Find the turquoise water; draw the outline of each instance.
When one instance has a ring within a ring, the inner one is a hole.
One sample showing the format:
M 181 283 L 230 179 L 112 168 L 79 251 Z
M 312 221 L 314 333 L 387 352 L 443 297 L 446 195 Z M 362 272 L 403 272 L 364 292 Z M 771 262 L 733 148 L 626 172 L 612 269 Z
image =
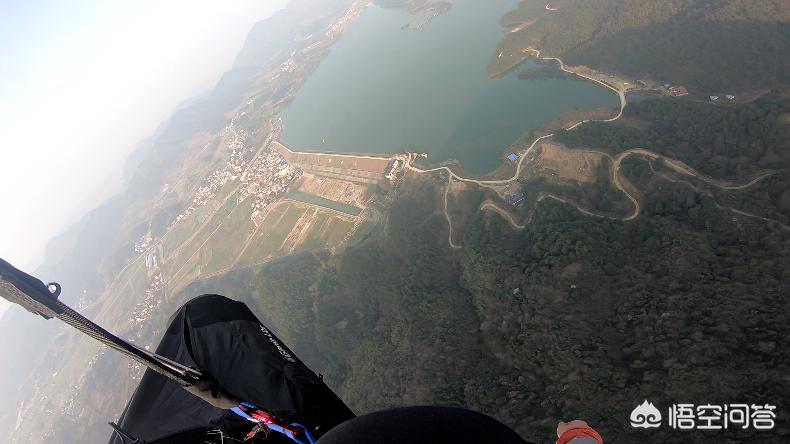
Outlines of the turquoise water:
M 405 10 L 369 6 L 331 48 L 331 52 L 305 83 L 283 115 L 285 142 L 300 149 L 364 153 L 392 153 L 405 150 L 428 152 L 431 164 L 456 158 L 466 170 L 479 174 L 492 171 L 499 165 L 501 153 L 523 133 L 551 121 L 565 111 L 617 106 L 618 100 L 613 92 L 590 82 L 578 80 L 522 80 L 517 78 L 518 69 L 499 79 L 490 79 L 485 69 L 504 31 L 499 19 L 518 2 L 514 0 L 455 0 L 451 10 L 437 17 L 420 30 L 401 30 L 410 18 Z

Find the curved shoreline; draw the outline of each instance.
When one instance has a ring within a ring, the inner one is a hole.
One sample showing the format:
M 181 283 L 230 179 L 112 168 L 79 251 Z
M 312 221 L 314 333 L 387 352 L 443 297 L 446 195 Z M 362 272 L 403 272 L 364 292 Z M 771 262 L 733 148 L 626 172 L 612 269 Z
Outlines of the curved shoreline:
M 620 167 L 623 160 L 632 155 L 651 160 L 664 159 L 667 166 L 677 173 L 698 179 L 712 186 L 726 190 L 738 190 L 747 188 L 776 173 L 775 171 L 764 172 L 741 184 L 709 177 L 697 171 L 681 161 L 664 156 L 644 148 L 635 147 L 614 155 L 596 150 L 577 150 L 602 154 L 612 161 L 610 180 L 615 187 L 622 192 L 633 205 L 633 209 L 627 216 L 614 218 L 625 221 L 635 220 L 641 212 L 641 206 L 636 196 L 629 191 L 620 176 Z M 461 248 L 452 241 L 452 224 L 447 207 L 447 193 L 453 180 L 467 182 L 489 187 L 511 183 L 520 177 L 523 163 L 538 143 L 555 135 L 551 133 L 536 138 L 525 150 L 519 152 L 520 156 L 513 176 L 505 179 L 496 179 L 480 180 L 460 176 L 447 166 L 425 169 L 415 167 L 409 160 L 406 164 L 405 168 L 419 174 L 441 171 L 448 172 L 448 185 L 444 195 L 444 213 L 450 227 L 449 244 L 454 249 Z M 626 90 L 617 88 L 607 83 L 587 75 L 575 72 L 567 68 L 561 59 L 554 57 L 540 57 L 540 51 L 533 48 L 527 49 L 535 53 L 535 57 L 545 60 L 555 60 L 563 71 L 597 83 L 613 91 L 618 95 L 620 106 L 616 115 L 607 119 L 584 119 L 562 129 L 573 130 L 586 123 L 593 122 L 612 122 L 621 118 L 627 105 Z M 513 217 L 511 213 L 490 200 L 486 200 L 480 205 L 479 210 L 490 210 L 499 214 L 515 229 L 520 230 L 526 228 L 527 223 L 519 224 Z M 546 192 L 540 196 L 538 201 L 548 197 L 570 205 L 584 214 L 597 217 L 612 217 L 597 214 L 570 202 L 563 198 Z M 786 230 L 790 231 L 790 227 L 775 220 L 728 207 L 722 207 L 716 202 L 717 207 L 745 216 L 757 218 L 769 222 L 774 222 Z
M 516 166 L 516 171 L 512 177 L 505 179 L 498 179 L 480 180 L 460 176 L 451 170 L 449 166 L 444 166 L 427 169 L 423 169 L 416 167 L 410 162 L 408 162 L 406 168 L 419 174 L 442 170 L 447 171 L 450 176 L 456 180 L 473 183 L 484 186 L 499 185 L 510 183 L 518 179 L 521 173 L 522 163 L 528 155 L 540 141 L 552 137 L 556 133 L 551 133 L 546 135 L 536 138 L 528 148 L 520 153 L 520 157 Z M 561 59 L 554 57 L 540 57 L 540 51 L 532 47 L 527 49 L 535 53 L 535 57 L 545 60 L 554 60 L 558 62 L 561 70 L 568 73 L 581 77 L 599 84 L 615 92 L 619 99 L 619 111 L 615 116 L 608 119 L 585 119 L 563 129 L 572 130 L 583 124 L 590 122 L 612 122 L 622 117 L 627 103 L 625 92 L 597 79 L 569 70 Z

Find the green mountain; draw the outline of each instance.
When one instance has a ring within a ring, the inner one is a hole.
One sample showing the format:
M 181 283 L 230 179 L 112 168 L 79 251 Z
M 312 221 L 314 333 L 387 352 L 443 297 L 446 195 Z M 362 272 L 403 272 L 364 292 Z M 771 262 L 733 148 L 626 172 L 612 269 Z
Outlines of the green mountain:
M 524 25 L 519 31 L 509 33 L 500 46 L 501 51 L 518 52 L 527 47 L 539 48 L 544 56 L 561 57 L 568 64 L 590 66 L 608 72 L 620 72 L 636 78 L 650 78 L 673 84 L 685 85 L 693 92 L 741 92 L 774 88 L 783 89 L 790 86 L 790 60 L 787 56 L 787 49 L 790 44 L 790 8 L 785 0 L 563 0 L 546 3 L 538 0 L 527 0 L 503 18 L 503 24 L 512 28 Z
M 786 197 L 790 175 L 786 172 L 755 189 L 742 192 L 709 191 L 700 180 L 681 181 L 658 163 L 639 160 L 622 165 L 628 178 L 642 192 L 644 210 L 635 220 L 626 222 L 581 214 L 574 206 L 548 199 L 513 212 L 526 227 L 518 231 L 495 213 L 477 210 L 483 200 L 495 197 L 474 188 L 456 193 L 449 203 L 457 251 L 447 245 L 448 226 L 441 212 L 444 182 L 422 177 L 408 182 L 386 220 L 366 241 L 334 257 L 312 254 L 289 257 L 258 270 L 241 271 L 190 286 L 186 293 L 218 292 L 235 296 L 253 293 L 275 330 L 359 412 L 409 404 L 447 404 L 477 409 L 498 418 L 532 442 L 550 442 L 557 419 L 579 417 L 592 422 L 610 442 L 639 442 L 645 436 L 626 425 L 631 410 L 645 398 L 664 408 L 681 401 L 775 403 L 782 412 L 789 407 L 790 392 L 782 381 L 789 370 L 790 352 L 782 345 L 790 334 L 787 322 L 790 243 Z M 767 196 L 747 211 L 783 220 L 784 225 L 738 214 L 724 207 L 755 195 Z M 682 434 L 667 428 L 650 435 L 659 442 L 709 442 L 710 436 L 700 432 Z M 734 431 L 741 442 L 765 442 L 761 431 Z M 537 184 L 527 183 L 526 193 Z
M 506 192 L 524 199 L 502 199 L 503 190 L 449 181 L 446 173 L 407 173 L 400 187 L 367 189 L 370 217 L 341 249 L 310 246 L 262 264 L 234 267 L 249 249 L 282 247 L 307 210 L 280 209 L 276 226 L 252 243 L 250 216 L 227 186 L 179 232 L 157 245 L 165 277 L 175 277 L 173 288 L 149 286 L 156 273 L 146 269 L 132 244 L 149 229 L 157 238 L 188 205 L 208 174 L 227 163 L 223 135 L 232 111 L 244 111 L 235 123 L 249 134 L 249 146 L 266 146 L 278 113 L 329 49 L 316 35 L 339 19 L 350 2 L 293 0 L 287 9 L 254 28 L 233 68 L 210 93 L 188 103 L 141 149 L 128 191 L 94 211 L 52 244 L 50 261 L 35 273 L 68 289 L 67 303 L 84 302 L 83 313 L 142 344 L 155 344 L 171 313 L 187 299 L 211 291 L 244 301 L 359 413 L 399 405 L 438 404 L 462 406 L 493 415 L 532 442 L 552 442 L 557 420 L 583 418 L 596 426 L 609 442 L 643 442 L 646 436 L 627 425 L 630 410 L 647 398 L 664 411 L 672 402 L 775 404 L 779 415 L 790 410 L 790 350 L 785 346 L 790 338 L 790 101 L 782 90 L 787 87 L 790 9 L 781 0 L 598 0 L 524 1 L 502 20 L 510 29 L 497 51 L 517 53 L 530 46 L 571 63 L 667 81 L 701 91 L 770 91 L 755 101 L 720 105 L 676 99 L 647 100 L 629 105 L 618 121 L 590 123 L 553 135 L 554 151 L 542 145 Z M 142 370 L 51 323 L 12 310 L 0 322 L 0 356 L 26 356 L 0 368 L 0 389 L 11 406 L 0 412 L 0 429 L 11 442 L 100 442 L 136 384 Z M 785 421 L 774 432 L 730 429 L 722 442 L 780 442 L 790 435 Z M 649 436 L 657 442 L 710 443 L 710 432 L 681 432 L 664 427 Z M 564 163 L 581 159 L 594 165 L 585 177 L 568 178 L 559 173 Z M 130 314 L 151 306 L 156 308 L 142 322 Z M 566 156 L 551 167 L 550 153 Z M 17 407 L 30 414 L 17 424 Z M 209 265 L 222 260 L 233 264 L 226 269 Z M 327 233 L 334 222 L 322 218 Z M 401 7 L 401 0 L 381 3 Z

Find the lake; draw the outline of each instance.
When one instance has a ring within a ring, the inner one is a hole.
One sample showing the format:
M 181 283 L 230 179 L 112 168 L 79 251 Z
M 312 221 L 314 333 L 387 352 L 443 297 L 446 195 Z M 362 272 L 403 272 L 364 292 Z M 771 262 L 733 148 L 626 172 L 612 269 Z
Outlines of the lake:
M 305 83 L 283 114 L 284 131 L 282 137 L 289 145 L 304 150 L 368 153 L 392 153 L 406 150 L 428 152 L 431 164 L 455 158 L 470 172 L 484 174 L 497 168 L 503 152 L 522 134 L 546 123 L 571 110 L 619 106 L 617 96 L 611 91 L 591 82 L 575 79 L 522 80 L 517 78 L 518 69 L 500 78 L 491 79 L 485 70 L 498 42 L 506 31 L 500 24 L 500 18 L 517 4 L 517 0 L 454 0 L 452 9 L 438 16 L 420 30 L 401 29 L 412 19 L 405 9 L 373 6 L 364 9 L 356 22 L 350 25 L 325 59 Z M 528 60 L 521 68 L 537 65 Z

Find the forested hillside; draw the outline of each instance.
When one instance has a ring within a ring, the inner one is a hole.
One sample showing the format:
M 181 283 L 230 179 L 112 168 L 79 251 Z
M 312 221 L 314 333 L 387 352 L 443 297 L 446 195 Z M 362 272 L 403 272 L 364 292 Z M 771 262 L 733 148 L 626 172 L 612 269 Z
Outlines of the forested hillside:
M 784 89 L 790 86 L 790 56 L 790 7 L 786 0 L 563 0 L 546 3 L 541 0 L 525 0 L 502 20 L 507 27 L 521 27 L 518 32 L 508 33 L 500 46 L 501 51 L 516 53 L 527 47 L 539 48 L 544 55 L 561 57 L 571 65 L 586 65 L 606 71 L 620 72 L 636 78 L 651 78 L 664 82 L 687 85 L 693 92 L 717 92 L 772 88 Z
M 189 288 L 191 294 L 211 291 L 241 298 L 252 295 L 258 302 L 254 308 L 360 414 L 391 406 L 421 404 L 460 405 L 494 415 L 533 442 L 550 442 L 557 420 L 581 417 L 596 425 L 610 442 L 639 442 L 644 436 L 627 426 L 628 413 L 645 398 L 663 408 L 676 401 L 773 403 L 786 412 L 790 395 L 783 379 L 790 369 L 790 353 L 783 345 L 790 337 L 787 321 L 790 260 L 790 236 L 780 228 L 755 218 L 735 217 L 706 194 L 637 167 L 645 162 L 635 160 L 627 175 L 647 194 L 644 213 L 631 223 L 585 216 L 571 207 L 547 199 L 539 204 L 527 229 L 514 231 L 499 215 L 475 210 L 487 194 L 473 188 L 454 199 L 454 240 L 464 247 L 454 251 L 447 245 L 447 225 L 441 212 L 443 181 L 423 178 L 410 180 L 378 233 L 335 258 L 317 253 L 287 258 L 256 272 L 241 272 Z M 650 435 L 658 442 L 709 443 L 709 433 L 679 432 L 666 429 Z M 741 442 L 765 442 L 765 433 L 732 430 L 729 436 Z
M 724 179 L 742 178 L 762 170 L 790 168 L 790 99 L 765 99 L 735 107 L 719 107 L 708 104 L 674 99 L 644 100 L 631 104 L 624 111 L 625 121 L 636 124 L 592 122 L 571 131 L 560 131 L 554 139 L 571 147 L 595 147 L 604 149 L 613 154 L 632 148 L 646 148 L 670 157 L 681 160 L 698 170 L 713 177 Z
M 713 179 L 742 183 L 767 172 L 772 174 L 747 189 L 721 189 L 696 178 L 674 174 L 661 159 L 650 162 L 636 156 L 622 161 L 621 172 L 638 192 L 641 211 L 633 221 L 616 219 L 630 202 L 608 182 L 610 163 L 602 163 L 596 182 L 569 199 L 612 218 L 586 216 L 571 205 L 537 197 L 542 191 L 567 192 L 544 177 L 522 183 L 528 205 L 522 209 L 505 204 L 491 191 L 471 185 L 450 195 L 448 212 L 454 224 L 449 234 L 443 199 L 447 178 L 436 174 L 408 175 L 387 215 L 343 252 L 306 251 L 257 267 L 194 283 L 167 303 L 213 291 L 244 301 L 359 413 L 400 405 L 439 404 L 462 406 L 493 415 L 533 442 L 552 442 L 557 420 L 581 418 L 596 426 L 609 442 L 644 442 L 645 434 L 628 426 L 630 410 L 647 398 L 663 411 L 673 402 L 775 404 L 779 413 L 790 410 L 790 350 L 785 346 L 790 340 L 790 148 L 790 101 L 775 93 L 752 103 L 724 106 L 674 99 L 647 100 L 627 106 L 623 119 L 608 123 L 591 123 L 557 134 L 553 141 L 615 154 L 638 146 L 681 161 Z M 508 34 L 502 48 L 518 52 L 530 45 L 567 61 L 688 86 L 693 91 L 788 88 L 790 33 L 787 0 L 562 0 L 548 3 L 528 0 L 505 18 L 505 24 L 522 30 Z M 729 429 L 720 442 L 783 442 L 790 439 L 786 416 L 780 416 L 775 432 Z M 651 442 L 711 443 L 712 433 L 675 431 L 666 427 L 649 433 Z M 479 210 L 482 201 L 493 199 L 527 227 L 517 230 L 497 213 Z M 533 70 L 523 77 L 546 77 L 547 70 Z M 449 248 L 448 235 L 462 248 Z M 161 312 L 172 312 L 177 307 L 164 305 Z

